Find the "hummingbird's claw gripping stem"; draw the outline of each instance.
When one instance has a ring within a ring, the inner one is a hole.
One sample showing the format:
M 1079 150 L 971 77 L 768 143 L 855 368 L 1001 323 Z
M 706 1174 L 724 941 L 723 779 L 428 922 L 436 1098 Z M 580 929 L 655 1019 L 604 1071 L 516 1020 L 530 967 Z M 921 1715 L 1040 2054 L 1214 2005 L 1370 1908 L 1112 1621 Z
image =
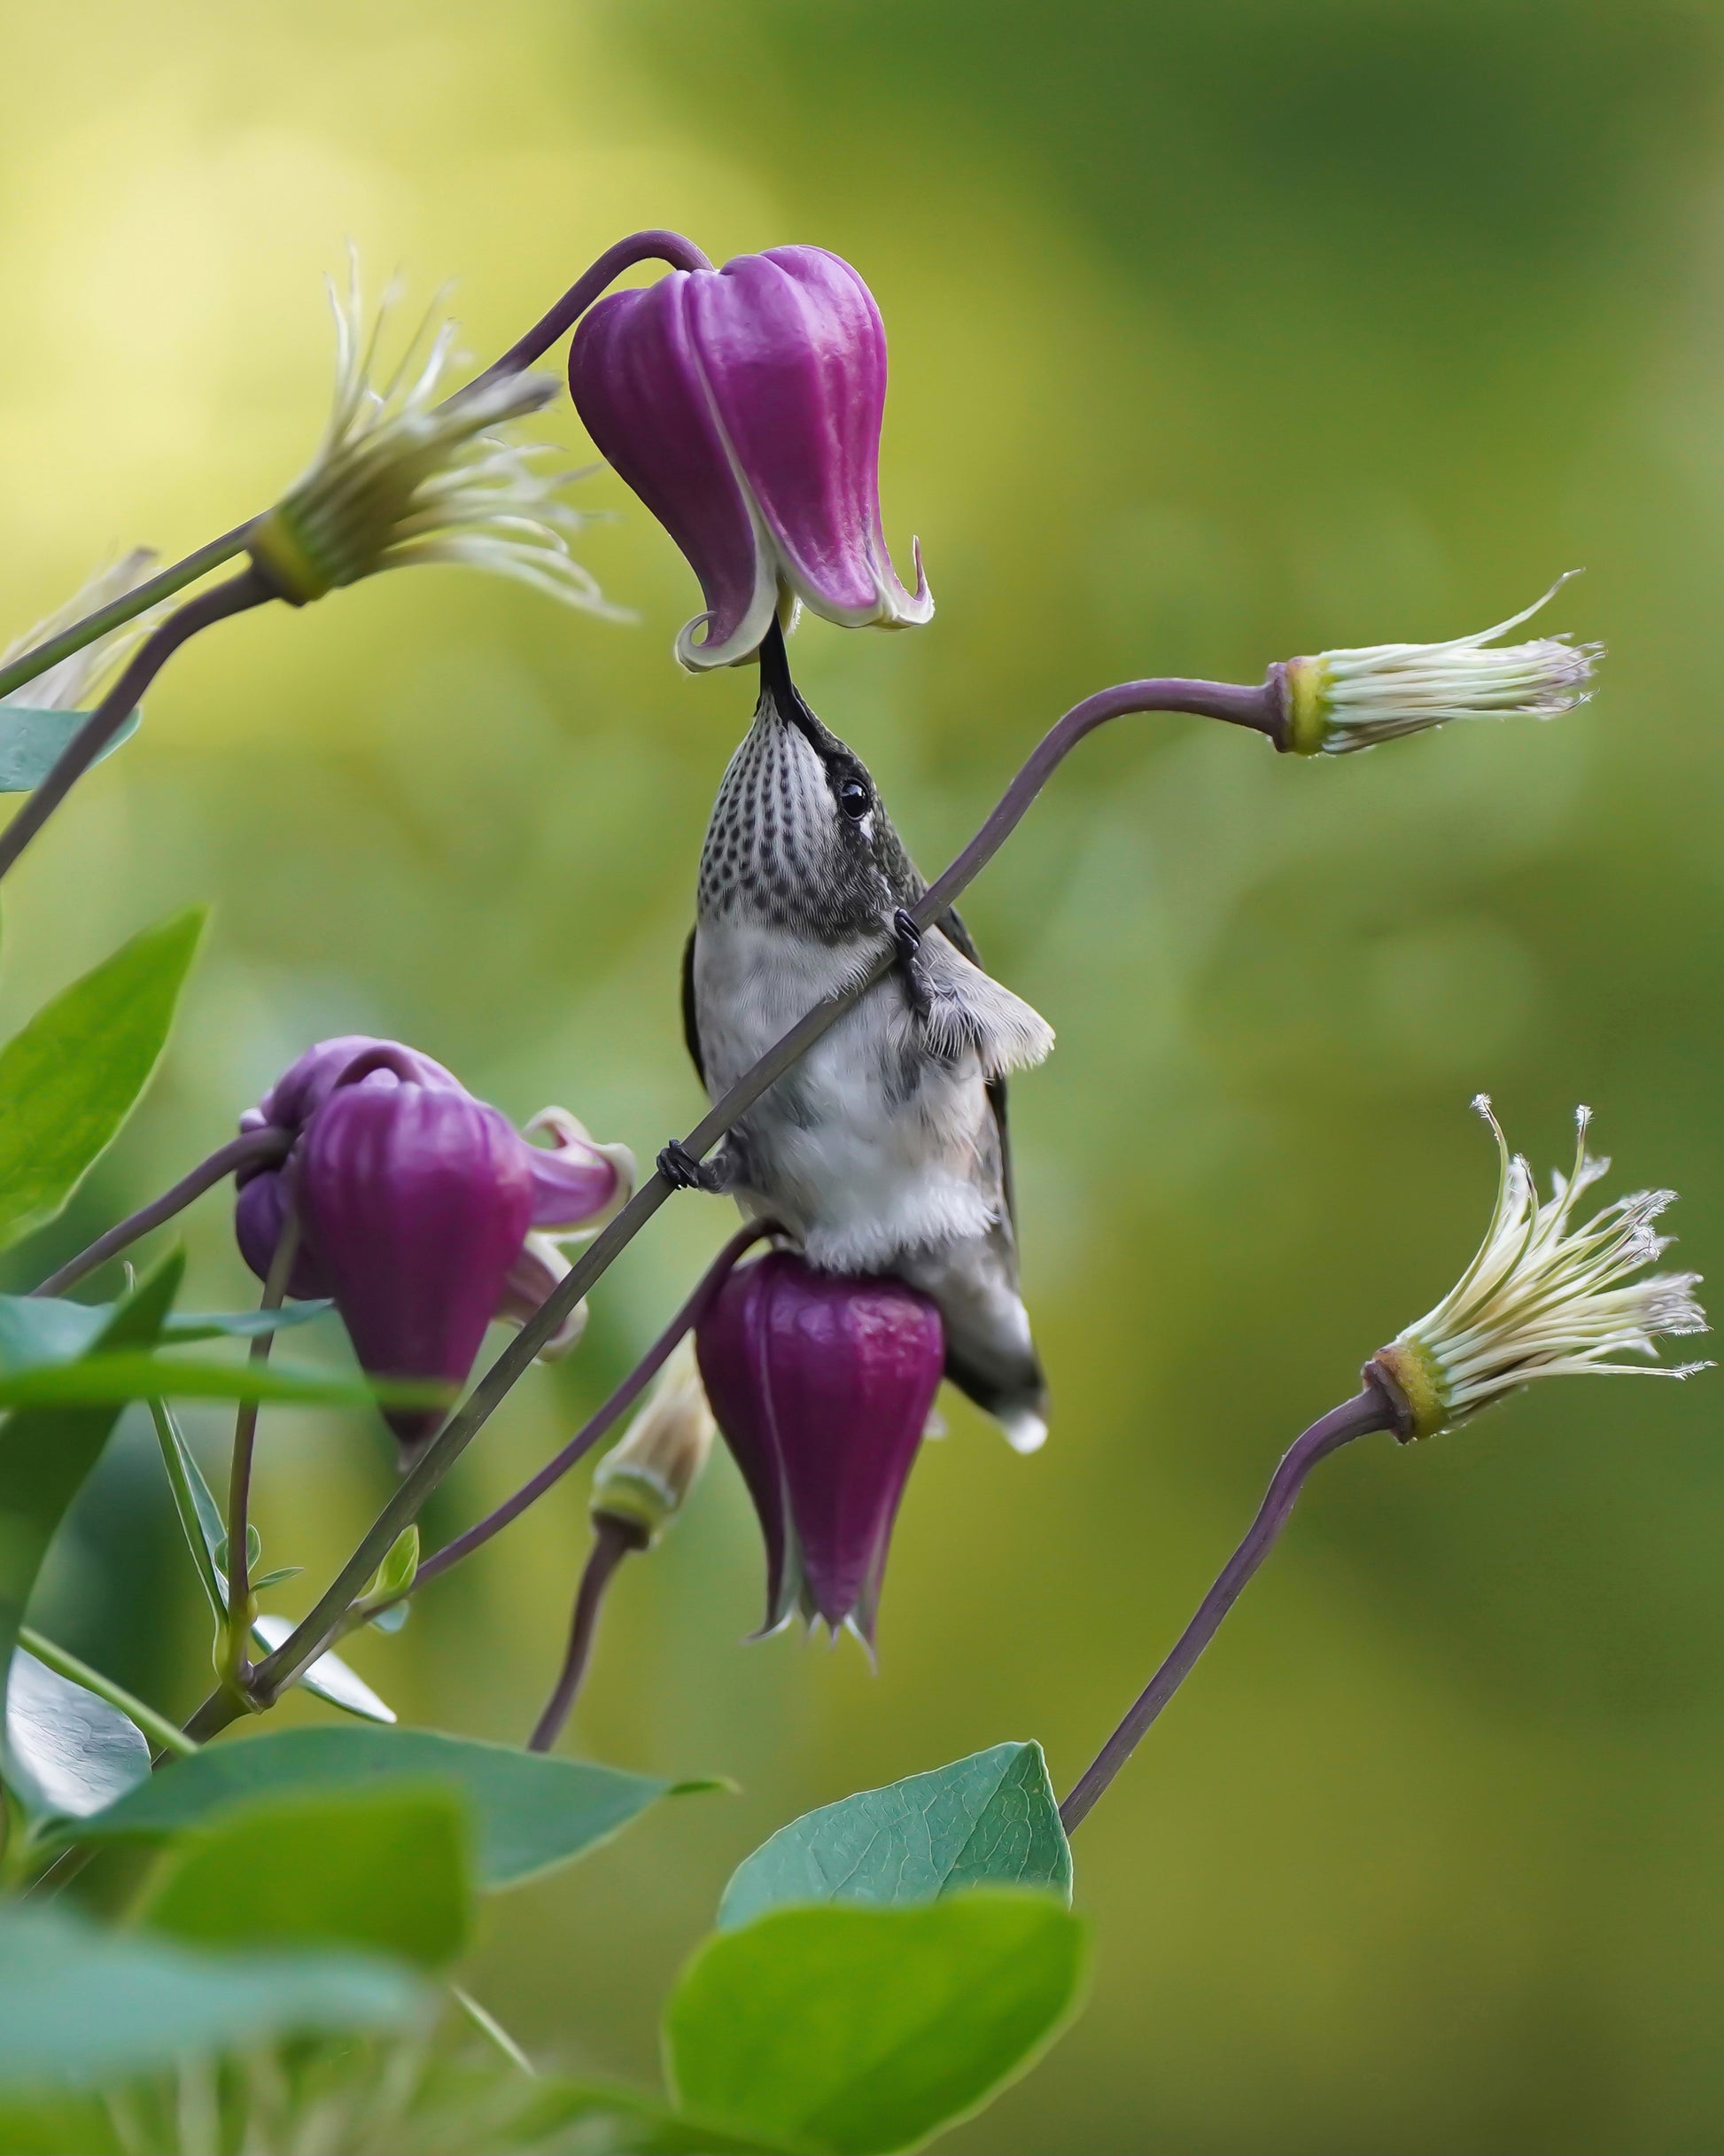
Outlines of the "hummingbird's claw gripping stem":
M 703 1164 L 689 1152 L 681 1140 L 673 1139 L 657 1154 L 656 1169 L 674 1188 L 697 1190 L 709 1195 L 722 1195 L 731 1179 L 726 1171 L 722 1150 L 713 1162 Z
M 923 934 L 906 909 L 900 906 L 892 915 L 891 930 L 897 953 L 897 966 L 916 1019 L 926 1020 L 932 1004 L 925 973 L 918 960 Z

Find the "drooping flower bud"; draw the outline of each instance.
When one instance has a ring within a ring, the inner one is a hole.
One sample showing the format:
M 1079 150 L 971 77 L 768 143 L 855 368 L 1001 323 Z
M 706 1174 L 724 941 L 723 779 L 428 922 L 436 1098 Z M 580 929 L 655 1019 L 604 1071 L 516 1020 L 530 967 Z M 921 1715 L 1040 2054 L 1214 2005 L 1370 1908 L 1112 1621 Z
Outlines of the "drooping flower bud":
M 355 258 L 345 299 L 330 287 L 337 329 L 337 381 L 331 415 L 312 464 L 277 504 L 252 525 L 247 543 L 253 562 L 280 596 L 299 606 L 381 570 L 436 562 L 462 564 L 515 578 L 570 604 L 608 612 L 594 578 L 571 558 L 563 533 L 586 521 L 555 497 L 569 472 L 541 472 L 534 461 L 547 453 L 512 435 L 509 424 L 543 408 L 556 393 L 551 379 L 525 373 L 505 374 L 452 398 L 440 393 L 456 330 L 428 310 L 389 378 L 377 386 L 370 377 L 392 300 L 388 293 L 368 334 Z
M 1473 1102 L 1495 1135 L 1501 1164 L 1497 1201 L 1484 1242 L 1459 1282 L 1433 1311 L 1406 1328 L 1365 1367 L 1384 1381 L 1405 1412 L 1409 1441 L 1451 1428 L 1534 1378 L 1594 1372 L 1684 1378 L 1709 1366 L 1705 1362 L 1670 1366 L 1610 1359 L 1625 1354 L 1654 1358 L 1658 1336 L 1691 1335 L 1708 1329 L 1694 1292 L 1701 1276 L 1689 1273 L 1636 1277 L 1669 1246 L 1650 1225 L 1675 1197 L 1671 1191 L 1642 1192 L 1618 1199 L 1578 1226 L 1571 1218 L 1580 1195 L 1607 1172 L 1610 1164 L 1586 1153 L 1589 1110 L 1577 1110 L 1577 1149 L 1570 1174 L 1553 1173 L 1551 1197 L 1541 1205 L 1526 1157 L 1510 1154 L 1487 1097 Z
M 590 1507 L 594 1519 L 609 1518 L 639 1529 L 646 1544 L 656 1540 L 677 1513 L 705 1466 L 716 1426 L 696 1366 L 692 1341 L 685 1339 L 664 1364 L 643 1406 L 619 1443 L 606 1454 L 594 1475 Z
M 348 1036 L 319 1044 L 299 1059 L 241 1122 L 242 1131 L 280 1128 L 295 1141 L 284 1162 L 244 1178 L 235 1210 L 237 1242 L 253 1272 L 265 1278 L 291 1202 L 299 1210 L 301 1239 L 288 1285 L 293 1297 L 334 1296 L 362 1365 L 374 1374 L 462 1382 L 493 1317 L 524 1321 L 569 1269 L 549 1233 L 591 1229 L 625 1202 L 633 1183 L 633 1163 L 625 1147 L 595 1145 L 567 1110 L 546 1109 L 525 1127 L 555 1138 L 553 1149 L 530 1144 L 498 1110 L 474 1098 L 444 1066 L 401 1044 Z M 409 1459 L 442 1420 L 436 1411 L 390 1410 L 387 1417 Z M 585 1304 L 572 1312 L 542 1352 L 567 1351 L 584 1322 Z
M 699 1366 L 714 1413 L 752 1496 L 767 1547 L 767 1630 L 781 1625 L 797 1607 L 835 1629 L 846 1623 L 871 1645 L 891 1529 L 944 1366 L 941 1317 L 934 1303 L 897 1279 L 846 1277 L 816 1272 L 791 1252 L 774 1252 L 731 1273 L 696 1329 Z
M 1569 579 L 1565 575 L 1531 607 L 1487 630 L 1439 644 L 1392 644 L 1335 650 L 1288 661 L 1282 672 L 1287 707 L 1286 749 L 1301 755 L 1348 753 L 1456 720 L 1517 716 L 1546 719 L 1564 714 L 1588 698 L 1591 674 L 1604 650 L 1598 643 L 1574 644 L 1565 637 L 1544 638 L 1516 645 L 1495 646 L 1495 640 L 1538 612 Z
M 877 463 L 887 381 L 886 339 L 877 307 L 858 274 L 823 248 L 798 245 L 734 259 L 719 269 L 673 270 L 648 287 L 610 294 L 582 318 L 571 347 L 570 387 L 577 408 L 600 450 L 670 533 L 699 579 L 708 611 L 683 628 L 675 649 L 683 665 L 696 670 L 736 664 L 757 650 L 775 613 L 800 603 L 842 627 L 926 623 L 934 611 L 916 549 L 917 590 L 907 592 L 894 572 L 882 532 Z

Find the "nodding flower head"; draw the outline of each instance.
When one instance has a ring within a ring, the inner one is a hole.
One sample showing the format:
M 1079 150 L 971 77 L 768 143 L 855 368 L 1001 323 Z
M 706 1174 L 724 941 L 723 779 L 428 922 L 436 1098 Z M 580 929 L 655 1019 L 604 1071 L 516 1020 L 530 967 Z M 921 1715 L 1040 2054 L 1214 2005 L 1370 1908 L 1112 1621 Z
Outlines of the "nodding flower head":
M 736 664 L 755 653 L 776 612 L 788 621 L 798 603 L 842 627 L 926 623 L 934 610 L 916 551 L 917 589 L 907 592 L 893 571 L 882 531 L 877 464 L 887 381 L 886 339 L 878 308 L 859 275 L 834 253 L 801 245 L 734 259 L 719 269 L 674 270 L 647 288 L 614 292 L 590 309 L 576 330 L 569 362 L 571 396 L 598 448 L 680 547 L 701 583 L 707 611 L 683 628 L 675 649 L 683 665 L 696 670 Z
M 1404 1438 L 1423 1438 L 1454 1427 L 1533 1379 L 1594 1372 L 1684 1378 L 1711 1366 L 1615 1360 L 1623 1355 L 1655 1358 L 1658 1336 L 1704 1333 L 1707 1322 L 1694 1294 L 1698 1274 L 1644 1273 L 1669 1245 L 1651 1226 L 1675 1195 L 1670 1191 L 1641 1192 L 1618 1199 L 1582 1221 L 1573 1218 L 1582 1195 L 1607 1172 L 1610 1163 L 1586 1153 L 1589 1110 L 1577 1110 L 1577 1146 L 1570 1173 L 1553 1173 L 1551 1196 L 1542 1204 L 1526 1157 L 1510 1154 L 1487 1098 L 1473 1103 L 1495 1135 L 1501 1164 L 1496 1205 L 1484 1241 L 1461 1280 L 1433 1311 L 1406 1328 L 1366 1366 L 1366 1375 L 1382 1378 L 1404 1413 Z
M 105 633 L 2 698 L 0 704 L 39 710 L 75 711 L 97 702 L 97 691 L 116 671 L 161 615 L 159 605 Z M 2 667 L 144 584 L 153 572 L 158 557 L 152 549 L 136 547 L 95 572 L 67 602 L 0 652 Z
M 878 1600 L 894 1519 L 943 1374 L 945 1350 L 940 1314 L 932 1302 L 897 1279 L 843 1277 L 814 1271 L 793 1253 L 776 1252 L 732 1273 L 696 1329 L 699 1366 L 713 1413 L 749 1487 L 762 1528 L 768 1561 L 766 1630 L 783 1624 L 796 1608 L 835 1629 L 846 1623 L 872 1647 Z
M 555 452 L 519 440 L 509 424 L 541 409 L 556 394 L 551 378 L 524 373 L 505 374 L 450 396 L 440 393 L 456 328 L 428 310 L 388 377 L 374 382 L 373 372 L 393 294 L 387 293 L 368 332 L 355 260 L 345 297 L 330 288 L 337 330 L 337 379 L 331 414 L 312 464 L 279 502 L 252 525 L 247 542 L 253 563 L 279 595 L 298 606 L 384 569 L 436 563 L 462 564 L 515 578 L 572 605 L 609 612 L 592 576 L 571 558 L 564 533 L 587 521 L 555 497 L 571 472 L 540 470 L 539 460 Z
M 1538 612 L 1569 579 L 1566 574 L 1533 605 L 1494 627 L 1443 643 L 1392 644 L 1335 650 L 1288 661 L 1283 670 L 1287 749 L 1302 755 L 1348 753 L 1456 720 L 1518 716 L 1543 719 L 1562 715 L 1586 700 L 1602 645 L 1573 643 L 1564 636 L 1503 646 L 1494 642 Z
M 602 1460 L 593 1477 L 591 1510 L 594 1519 L 610 1518 L 634 1529 L 648 1545 L 662 1535 L 705 1467 L 716 1426 L 695 1361 L 692 1340 L 685 1339 L 668 1358 L 644 1405 L 620 1441 Z
M 594 1229 L 628 1198 L 634 1166 L 625 1147 L 595 1145 L 566 1110 L 545 1109 L 525 1127 L 551 1136 L 551 1148 L 532 1145 L 497 1109 L 473 1097 L 444 1066 L 399 1043 L 349 1036 L 319 1044 L 299 1059 L 241 1122 L 242 1131 L 280 1130 L 292 1140 L 284 1161 L 245 1176 L 237 1195 L 235 1227 L 241 1251 L 255 1273 L 266 1277 L 291 1206 L 297 1210 L 301 1238 L 287 1286 L 294 1297 L 333 1296 L 362 1365 L 375 1375 L 462 1383 L 492 1319 L 525 1319 L 569 1269 L 551 1233 Z M 388 1410 L 387 1418 L 409 1462 L 441 1423 L 436 1410 Z M 585 1304 L 570 1314 L 543 1353 L 567 1352 L 585 1324 Z

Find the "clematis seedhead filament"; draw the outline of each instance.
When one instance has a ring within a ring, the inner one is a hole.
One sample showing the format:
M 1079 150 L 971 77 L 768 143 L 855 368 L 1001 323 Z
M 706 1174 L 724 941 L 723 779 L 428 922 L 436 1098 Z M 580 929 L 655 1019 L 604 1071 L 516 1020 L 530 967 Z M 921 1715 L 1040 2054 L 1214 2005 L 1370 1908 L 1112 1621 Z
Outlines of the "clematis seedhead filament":
M 700 581 L 707 609 L 680 632 L 676 656 L 691 671 L 738 664 L 757 651 L 775 614 L 788 623 L 798 603 L 843 627 L 924 624 L 934 611 L 917 549 L 915 591 L 906 590 L 893 570 L 882 531 L 877 466 L 887 383 L 887 343 L 879 311 L 862 277 L 835 253 L 796 245 L 736 258 L 718 269 L 674 270 L 648 287 L 610 294 L 584 315 L 571 343 L 569 386 L 596 446 L 676 541 Z
M 330 288 L 337 330 L 337 382 L 330 416 L 312 464 L 276 505 L 252 526 L 247 547 L 255 565 L 280 597 L 300 606 L 384 569 L 441 563 L 466 565 L 522 580 L 569 604 L 609 613 L 594 578 L 572 558 L 564 534 L 587 521 L 556 497 L 570 472 L 540 470 L 547 448 L 520 440 L 512 424 L 541 409 L 556 394 L 554 380 L 525 372 L 501 375 L 451 397 L 442 389 L 456 327 L 428 310 L 391 375 L 379 384 L 372 377 L 391 303 L 389 294 L 369 331 L 354 261 L 345 296 Z
M 696 1329 L 698 1361 L 708 1399 L 755 1503 L 767 1551 L 767 1631 L 781 1625 L 797 1610 L 835 1630 L 847 1624 L 871 1646 L 891 1529 L 944 1366 L 942 1319 L 934 1303 L 897 1279 L 842 1276 L 817 1272 L 792 1252 L 776 1251 L 731 1273 Z
M 1386 645 L 1334 650 L 1287 662 L 1282 671 L 1286 714 L 1285 749 L 1302 755 L 1349 753 L 1456 720 L 1511 717 L 1546 719 L 1561 715 L 1586 701 L 1603 646 L 1556 637 L 1503 646 L 1495 641 L 1541 611 L 1569 579 L 1565 575 L 1531 607 L 1491 628 L 1443 643 Z
M 1487 1097 L 1473 1102 L 1496 1138 L 1501 1175 L 1493 1218 L 1480 1248 L 1461 1280 L 1434 1309 L 1402 1332 L 1366 1366 L 1366 1377 L 1381 1379 L 1404 1413 L 1402 1436 L 1408 1440 L 1430 1436 L 1464 1422 L 1495 1400 L 1540 1377 L 1598 1373 L 1687 1378 L 1709 1364 L 1658 1365 L 1657 1338 L 1704 1333 L 1707 1321 L 1694 1293 L 1701 1277 L 1692 1273 L 1645 1273 L 1669 1245 L 1652 1225 L 1675 1197 L 1672 1191 L 1645 1191 L 1618 1199 L 1582 1221 L 1573 1218 L 1581 1196 L 1607 1172 L 1610 1164 L 1586 1152 L 1589 1110 L 1578 1109 L 1576 1153 L 1569 1174 L 1554 1173 L 1550 1197 L 1541 1204 L 1527 1160 L 1510 1151 Z
M 591 1231 L 627 1200 L 634 1167 L 625 1147 L 596 1145 L 565 1109 L 546 1109 L 519 1133 L 499 1110 L 472 1095 L 443 1065 L 402 1044 L 353 1035 L 322 1042 L 299 1059 L 241 1122 L 242 1132 L 278 1128 L 292 1141 L 283 1162 L 243 1177 L 236 1204 L 236 1237 L 252 1271 L 264 1278 L 291 1206 L 301 1234 L 287 1288 L 292 1297 L 333 1296 L 362 1366 L 374 1375 L 462 1384 L 493 1318 L 524 1320 L 569 1269 L 550 1232 Z M 437 1410 L 385 1411 L 408 1464 L 441 1422 Z M 566 1352 L 579 1336 L 586 1313 L 579 1304 L 544 1352 Z M 554 1140 L 548 1148 L 528 1142 L 540 1131 Z
M 590 1506 L 594 1520 L 610 1519 L 637 1529 L 643 1545 L 656 1541 L 680 1508 L 707 1463 L 716 1427 L 695 1361 L 693 1342 L 686 1337 L 667 1360 L 644 1405 L 621 1440 L 607 1453 L 594 1474 Z

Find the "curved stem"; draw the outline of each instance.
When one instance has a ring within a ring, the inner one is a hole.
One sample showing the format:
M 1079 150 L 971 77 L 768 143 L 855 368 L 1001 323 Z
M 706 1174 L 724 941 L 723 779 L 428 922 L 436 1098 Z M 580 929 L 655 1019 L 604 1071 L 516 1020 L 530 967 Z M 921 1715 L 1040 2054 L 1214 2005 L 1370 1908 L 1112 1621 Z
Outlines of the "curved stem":
M 272 1699 L 331 1641 L 349 1604 L 496 1407 L 576 1304 L 672 1195 L 672 1185 L 656 1171 L 584 1252 L 439 1431 L 313 1610 L 254 1674 Z M 1100 692 L 1070 709 L 1039 743 L 975 837 L 908 912 L 924 930 L 944 912 L 1010 834 L 1064 756 L 1099 725 L 1126 714 L 1180 712 L 1219 719 L 1261 732 L 1278 746 L 1285 733 L 1285 701 L 1278 666 L 1256 688 L 1171 677 L 1131 681 Z M 682 1142 L 697 1160 L 711 1148 L 798 1059 L 897 962 L 894 946 L 883 940 L 880 954 L 866 972 L 811 1009 L 728 1090 Z
M 4 697 L 105 634 L 132 619 L 244 549 L 251 527 L 250 520 L 206 544 L 185 557 L 0 668 L 0 697 Z
M 58 1296 L 112 1257 L 168 1219 L 231 1172 L 275 1164 L 284 1157 L 292 1141 L 289 1132 L 271 1128 L 243 1134 L 215 1151 L 159 1196 L 117 1224 L 29 1292 L 34 1296 Z
M 438 1551 L 417 1568 L 414 1588 L 446 1572 L 516 1519 L 589 1452 L 645 1390 L 685 1335 L 699 1322 L 734 1265 L 752 1244 L 776 1231 L 772 1223 L 753 1223 L 736 1232 L 723 1247 L 687 1300 L 635 1367 L 575 1436 L 528 1481 L 483 1519 Z
M 1368 1379 L 1356 1397 L 1322 1417 L 1297 1439 L 1280 1460 L 1253 1524 L 1169 1654 L 1060 1807 L 1061 1821 L 1068 1835 L 1082 1823 L 1196 1662 L 1285 1525 L 1307 1476 L 1319 1461 L 1341 1446 L 1367 1433 L 1396 1428 L 1403 1419 L 1380 1387 Z
M 218 621 L 264 603 L 276 595 L 250 566 L 233 578 L 193 598 L 159 626 L 139 647 L 114 684 L 67 745 L 40 785 L 32 791 L 0 837 L 0 877 L 5 875 L 78 780 L 118 732 L 167 660 L 196 633 Z
M 199 1747 L 170 1722 L 129 1692 L 29 1627 L 19 1627 L 18 1643 L 56 1673 L 98 1696 L 127 1716 L 157 1747 L 187 1757 Z
M 670 230 L 648 230 L 630 236 L 607 250 L 530 331 L 479 376 L 454 393 L 453 401 L 501 374 L 520 371 L 545 354 L 621 272 L 642 261 L 661 260 L 679 269 L 711 269 L 710 260 L 693 242 Z M 110 630 L 125 623 L 244 549 L 256 518 L 250 518 L 0 669 L 0 697 L 7 696 Z
M 260 1402 L 247 1399 L 237 1406 L 230 1471 L 228 1510 L 227 1615 L 223 1656 L 225 1673 L 232 1688 L 245 1690 L 250 1670 L 248 1655 L 252 1613 L 248 1561 L 249 1495 Z M 261 1311 L 278 1310 L 283 1303 L 300 1241 L 297 1211 L 291 1202 L 276 1241 L 260 1303 Z M 248 1358 L 254 1365 L 268 1360 L 273 1336 L 267 1332 L 252 1340 Z
M 639 1524 L 601 1514 L 594 1521 L 594 1543 L 581 1576 L 572 1614 L 569 1643 L 558 1681 L 527 1742 L 527 1750 L 543 1753 L 551 1750 L 572 1708 L 589 1661 L 602 1602 L 608 1585 L 626 1555 L 646 1546 L 646 1532 Z
M 461 396 L 503 374 L 520 371 L 544 355 L 573 325 L 578 319 L 625 269 L 645 261 L 662 261 L 679 270 L 711 269 L 711 259 L 687 237 L 669 230 L 648 230 L 625 237 L 602 253 L 529 331 L 456 396 Z

